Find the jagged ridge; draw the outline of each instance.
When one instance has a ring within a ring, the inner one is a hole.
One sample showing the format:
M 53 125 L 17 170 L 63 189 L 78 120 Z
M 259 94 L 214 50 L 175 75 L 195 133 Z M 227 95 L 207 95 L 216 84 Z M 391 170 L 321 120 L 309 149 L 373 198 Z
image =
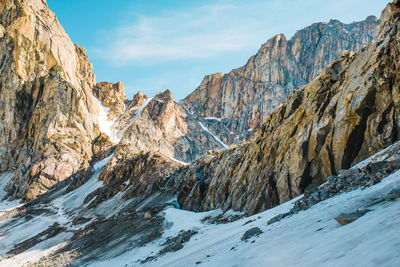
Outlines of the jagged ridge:
M 219 132 L 220 136 L 227 142 L 238 142 L 251 136 L 262 123 L 263 119 L 273 111 L 275 107 L 285 101 L 292 91 L 305 85 L 318 75 L 328 64 L 339 57 L 344 51 L 355 52 L 370 42 L 376 35 L 379 22 L 376 17 L 370 16 L 364 21 L 345 24 L 333 19 L 327 23 L 316 23 L 299 31 L 289 40 L 282 34 L 277 35 L 266 42 L 260 49 L 256 55 L 251 57 L 245 65 L 226 74 L 220 73 L 206 76 L 200 86 L 181 102 L 190 110 L 204 117 L 213 117 L 222 118 L 222 122 L 229 128 L 228 132 Z M 236 136 L 234 140 L 229 132 L 233 132 Z

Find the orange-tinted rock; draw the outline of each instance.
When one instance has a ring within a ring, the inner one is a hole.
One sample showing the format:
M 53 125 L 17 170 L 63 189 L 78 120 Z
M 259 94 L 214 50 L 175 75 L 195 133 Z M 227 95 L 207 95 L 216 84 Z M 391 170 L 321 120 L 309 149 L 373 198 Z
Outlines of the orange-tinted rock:
M 218 132 L 221 139 L 226 138 L 226 142 L 238 142 L 251 136 L 273 110 L 288 98 L 293 90 L 302 87 L 318 75 L 321 70 L 338 57 L 345 51 L 357 51 L 368 43 L 376 36 L 379 21 L 372 16 L 363 21 L 349 24 L 344 24 L 336 20 L 332 20 L 327 23 L 316 23 L 298 32 L 288 41 L 283 34 L 277 35 L 266 42 L 260 49 L 257 54 L 249 59 L 247 64 L 226 74 L 220 73 L 206 76 L 199 87 L 181 102 L 190 110 L 204 117 L 214 117 L 221 118 L 223 123 L 229 128 L 228 132 Z M 235 139 L 230 138 L 231 132 L 236 135 Z

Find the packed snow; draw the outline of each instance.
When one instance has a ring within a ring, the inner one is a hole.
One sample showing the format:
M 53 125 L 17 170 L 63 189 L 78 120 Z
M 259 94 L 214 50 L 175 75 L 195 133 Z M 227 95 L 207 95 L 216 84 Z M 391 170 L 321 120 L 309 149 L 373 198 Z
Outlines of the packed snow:
M 385 179 L 378 185 L 365 189 L 342 194 L 318 204 L 307 210 L 286 218 L 281 221 L 271 225 L 267 225 L 267 221 L 278 214 L 291 210 L 294 200 L 251 217 L 247 217 L 232 223 L 216 225 L 200 222 L 204 217 L 218 214 L 218 211 L 202 213 L 194 213 L 187 211 L 168 208 L 165 212 L 166 225 L 172 225 L 164 232 L 163 241 L 166 237 L 174 236 L 182 230 L 194 229 L 199 232 L 185 244 L 183 249 L 164 255 L 153 261 L 147 262 L 142 266 L 400 266 L 400 199 L 392 202 L 385 202 L 368 207 L 369 204 L 380 198 L 394 188 L 400 188 L 400 170 Z M 125 253 L 118 257 L 100 262 L 93 262 L 87 266 L 137 266 L 139 261 L 150 255 L 155 255 L 161 248 L 162 242 L 157 242 Z M 333 219 L 344 212 L 351 212 L 369 207 L 371 211 L 351 224 L 342 226 Z M 246 242 L 241 240 L 243 233 L 254 227 L 259 227 L 263 232 L 260 236 L 251 238 Z
M 6 172 L 4 173 L 0 173 L 0 217 L 5 212 L 7 211 L 15 208 L 22 205 L 19 200 L 8 200 L 7 197 L 7 193 L 5 190 L 5 188 L 10 181 L 13 176 L 14 176 L 15 172 Z
M 199 123 L 200 127 L 201 125 L 202 130 L 203 130 L 210 134 L 223 148 L 228 149 L 229 147 L 216 136 L 209 131 L 209 129 L 200 122 Z
M 114 132 L 115 132 L 114 127 L 114 122 L 108 119 L 108 116 L 109 108 L 103 106 L 99 99 L 95 98 L 96 101 L 99 107 L 98 122 L 99 123 L 100 131 L 106 134 L 109 136 L 112 142 L 117 143 L 119 142 L 119 139 Z
M 16 219 L 11 218 L 0 223 L 0 260 L 0 266 L 21 266 L 38 260 L 42 257 L 48 255 L 59 248 L 69 239 L 73 236 L 73 230 L 76 230 L 76 227 L 72 225 L 73 213 L 83 211 L 83 203 L 86 197 L 92 192 L 103 185 L 102 181 L 97 180 L 104 167 L 113 155 L 112 155 L 98 162 L 94 166 L 94 173 L 88 181 L 74 190 L 55 199 L 47 205 L 37 205 L 41 208 L 47 208 L 50 212 L 44 212 L 31 219 L 28 219 L 24 217 Z M 10 258 L 5 259 L 5 255 L 16 245 L 28 239 L 37 235 L 55 224 L 66 227 L 66 231 L 61 233 L 50 239 L 44 239 L 38 244 L 22 253 Z M 0 176 L 2 186 L 11 174 L 10 173 Z M 1 201 L 0 206 L 8 202 Z M 3 179 L 5 175 L 6 179 Z

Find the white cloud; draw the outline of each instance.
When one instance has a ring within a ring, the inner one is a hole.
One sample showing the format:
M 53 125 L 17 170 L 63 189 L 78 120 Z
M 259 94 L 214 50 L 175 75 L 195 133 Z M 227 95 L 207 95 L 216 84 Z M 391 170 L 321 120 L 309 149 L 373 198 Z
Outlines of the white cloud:
M 256 25 L 257 21 L 247 17 L 239 17 L 240 7 L 233 5 L 209 5 L 178 12 L 169 12 L 157 17 L 144 16 L 140 16 L 135 23 L 116 29 L 112 39 L 117 40 L 106 48 L 98 51 L 98 55 L 112 60 L 118 62 L 123 63 L 135 61 L 139 62 L 154 61 L 162 61 L 201 58 L 208 58 L 223 53 L 242 50 L 242 49 L 254 46 L 254 37 L 259 35 L 259 29 L 248 27 L 252 24 Z
M 264 1 L 250 0 L 245 3 L 227 4 L 210 4 L 173 11 L 166 11 L 156 15 L 138 15 L 131 17 L 134 21 L 107 33 L 108 39 L 101 49 L 97 49 L 97 56 L 111 61 L 119 65 L 129 63 L 150 64 L 180 60 L 201 59 L 227 55 L 233 52 L 253 51 L 270 37 L 281 32 L 292 34 L 297 30 L 314 22 L 332 18 L 341 19 L 340 14 L 345 18 L 349 12 L 351 18 L 355 18 L 354 11 L 356 7 L 360 7 L 361 0 L 329 0 L 325 1 L 315 0 L 289 0 L 284 3 L 280 0 L 270 0 Z M 379 3 L 387 0 L 378 0 Z M 377 0 L 367 0 L 372 2 Z

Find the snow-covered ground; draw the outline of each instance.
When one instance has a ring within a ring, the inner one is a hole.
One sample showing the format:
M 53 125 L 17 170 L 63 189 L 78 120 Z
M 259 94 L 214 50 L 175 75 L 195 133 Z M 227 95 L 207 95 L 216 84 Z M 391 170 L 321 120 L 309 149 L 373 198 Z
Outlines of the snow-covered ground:
M 285 218 L 271 225 L 266 224 L 270 219 L 291 209 L 296 199 L 264 212 L 226 224 L 212 224 L 202 221 L 205 217 L 221 215 L 221 210 L 199 213 L 195 213 L 170 207 L 160 213 L 165 218 L 162 237 L 141 247 L 126 250 L 127 244 L 122 242 L 112 249 L 119 253 L 108 252 L 99 256 L 100 260 L 93 260 L 85 265 L 90 266 L 400 266 L 400 200 L 377 202 L 394 188 L 400 188 L 400 169 L 376 185 L 363 190 L 359 189 L 348 193 L 344 193 L 319 203 L 307 210 Z M 69 193 L 65 193 L 66 187 L 56 190 L 50 203 L 36 204 L 34 209 L 42 212 L 30 218 L 23 216 L 6 219 L 0 223 L 0 266 L 21 266 L 37 261 L 64 246 L 76 232 L 98 218 L 109 218 L 120 213 L 123 208 L 129 206 L 134 199 L 124 199 L 122 192 L 92 208 L 83 203 L 87 196 L 102 185 L 98 178 L 101 171 L 112 156 L 95 164 L 94 173 L 88 181 Z M 34 246 L 15 256 L 6 258 L 8 252 L 16 245 L 40 234 L 54 224 L 64 227 L 64 231 L 48 239 L 43 236 Z M 163 254 L 159 254 L 168 238 L 177 236 L 182 231 L 193 230 L 197 232 L 180 250 Z M 342 226 L 334 220 L 339 214 L 368 209 L 372 210 L 351 224 Z M 389 150 L 398 149 L 399 142 L 355 166 L 359 167 L 378 160 L 390 160 L 391 154 Z M 0 177 L 0 198 L 5 196 L 4 188 L 14 173 L 2 173 Z M 254 227 L 259 227 L 263 233 L 246 241 L 241 240 L 244 233 Z M 0 201 L 0 209 L 11 209 L 22 204 L 16 202 Z M 90 219 L 89 223 L 74 226 L 71 221 L 79 215 Z M 152 255 L 156 258 L 141 264 L 141 262 Z M 228 215 L 236 215 L 231 210 Z M 134 239 L 124 242 L 134 242 Z
M 185 244 L 183 249 L 161 256 L 155 261 L 148 262 L 142 266 L 400 266 L 400 198 L 392 202 L 385 202 L 368 207 L 371 203 L 385 195 L 393 188 L 400 188 L 400 170 L 385 179 L 376 186 L 339 195 L 316 205 L 311 208 L 271 225 L 267 225 L 268 220 L 281 213 L 289 211 L 295 200 L 251 217 L 244 218 L 235 222 L 221 225 L 202 224 L 201 219 L 218 212 L 196 213 L 170 208 L 165 211 L 166 222 L 172 226 L 164 232 L 163 241 L 167 237 L 176 235 L 179 231 L 193 229 L 199 231 Z M 138 260 L 142 260 L 150 255 L 156 255 L 160 248 L 161 241 L 141 248 L 130 251 L 118 257 L 101 262 L 93 262 L 88 266 L 139 266 Z M 344 212 L 351 212 L 368 208 L 372 211 L 352 223 L 342 227 L 333 219 Z M 252 227 L 259 227 L 263 232 L 260 236 L 251 238 L 246 242 L 241 240 L 242 234 Z
M 0 216 L 4 214 L 5 211 L 11 210 L 17 207 L 22 205 L 19 200 L 11 200 L 13 201 L 7 200 L 3 200 L 7 195 L 5 188 L 14 174 L 16 174 L 13 172 L 7 172 L 3 173 L 0 173 Z
M 104 184 L 98 178 L 102 169 L 112 157 L 112 155 L 98 162 L 94 166 L 94 173 L 90 179 L 84 184 L 76 189 L 66 194 L 62 194 L 65 189 L 61 191 L 61 195 L 46 205 L 37 205 L 37 208 L 47 208 L 49 212 L 45 212 L 30 219 L 22 218 L 15 219 L 11 218 L 0 223 L 0 266 L 22 266 L 30 262 L 34 262 L 58 249 L 73 236 L 72 230 L 78 229 L 72 225 L 73 213 L 77 212 L 81 212 L 84 207 L 83 203 L 86 197 L 92 192 Z M 55 224 L 66 227 L 67 230 L 49 239 L 44 239 L 36 245 L 20 254 L 10 258 L 6 258 L 6 253 L 16 245 L 26 240 L 39 234 L 50 227 Z M 16 201 L 0 201 L 0 206 L 8 205 L 8 211 L 22 205 Z M 2 185 L 9 181 L 12 173 L 0 175 L 0 184 Z M 0 191 L 1 196 L 6 193 Z

